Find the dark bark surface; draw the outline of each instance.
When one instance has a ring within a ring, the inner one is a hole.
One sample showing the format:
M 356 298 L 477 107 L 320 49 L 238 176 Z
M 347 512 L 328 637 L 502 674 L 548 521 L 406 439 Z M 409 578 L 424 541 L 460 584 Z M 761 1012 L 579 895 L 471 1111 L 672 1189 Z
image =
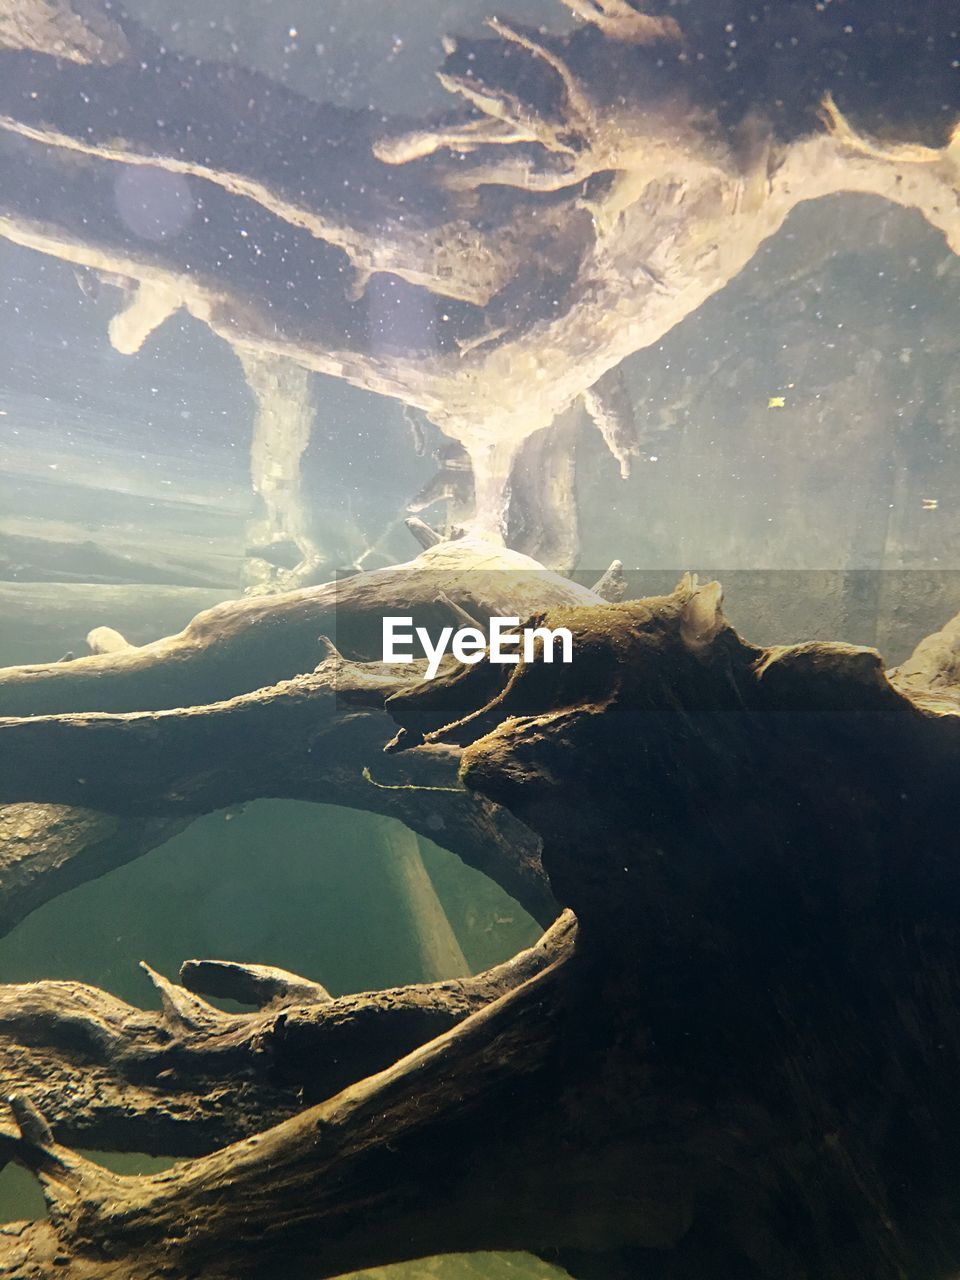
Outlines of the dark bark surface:
M 161 1013 L 137 1010 L 97 989 L 74 982 L 41 982 L 0 987 L 0 1073 L 5 1091 L 26 1097 L 39 1109 L 61 1142 L 99 1150 L 127 1150 L 159 1155 L 196 1156 L 257 1133 L 385 1068 L 536 974 L 573 947 L 574 924 L 568 913 L 528 952 L 474 977 L 331 998 L 303 983 L 279 982 L 255 967 L 191 960 L 182 965 L 179 986 L 148 970 L 162 997 Z M 261 1006 L 251 1013 L 225 1013 L 202 998 L 209 995 Z

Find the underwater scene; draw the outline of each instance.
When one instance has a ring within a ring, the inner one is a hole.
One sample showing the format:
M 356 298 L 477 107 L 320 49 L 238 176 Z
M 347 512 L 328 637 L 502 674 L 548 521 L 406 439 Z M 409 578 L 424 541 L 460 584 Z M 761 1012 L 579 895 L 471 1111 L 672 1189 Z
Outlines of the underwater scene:
M 928 0 L 0 0 L 0 1280 L 958 1280 L 960 1269 L 960 3 Z

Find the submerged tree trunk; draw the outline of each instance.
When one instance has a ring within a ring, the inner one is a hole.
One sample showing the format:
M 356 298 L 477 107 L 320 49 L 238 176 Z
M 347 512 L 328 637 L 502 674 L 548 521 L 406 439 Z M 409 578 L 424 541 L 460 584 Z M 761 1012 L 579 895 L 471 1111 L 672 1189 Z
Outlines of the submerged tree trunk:
M 460 609 L 480 618 L 525 613 L 548 604 L 595 600 L 599 597 L 518 554 L 465 538 L 436 542 L 412 562 L 305 590 L 228 602 L 199 615 L 181 633 L 146 645 L 100 653 L 71 662 L 0 669 L 0 712 L 25 718 L 0 722 L 0 831 L 6 839 L 0 858 L 0 929 L 5 931 L 46 900 L 160 845 L 195 815 L 268 795 L 347 805 L 398 818 L 494 878 L 545 926 L 557 911 L 540 866 L 536 838 L 505 812 L 464 791 L 456 779 L 457 757 L 445 747 L 410 760 L 382 758 L 381 749 L 397 728 L 382 708 L 387 694 L 420 677 L 419 666 L 366 669 L 344 657 L 324 636 L 334 634 L 347 655 L 374 660 L 382 651 L 381 618 L 407 609 L 417 625 L 446 626 Z
M 402 1059 L 259 1134 L 150 1178 L 117 1178 L 79 1159 L 53 1137 L 26 1069 L 3 1140 L 5 1154 L 37 1172 L 51 1205 L 51 1222 L 10 1228 L 0 1237 L 5 1274 L 89 1278 L 322 1276 L 441 1251 L 520 1247 L 552 1255 L 583 1276 L 754 1276 L 769 1280 L 947 1278 L 960 1264 L 960 1232 L 953 1209 L 960 1191 L 957 1004 L 960 879 L 953 864 L 949 796 L 960 760 L 960 724 L 951 625 L 888 677 L 875 651 L 818 643 L 761 650 L 743 641 L 722 618 L 719 587 L 685 580 L 671 597 L 547 611 L 547 624 L 571 626 L 578 658 L 568 667 L 524 662 L 506 677 L 482 665 L 395 692 L 387 702 L 413 758 L 441 747 L 460 751 L 463 785 L 508 808 L 543 837 L 543 862 L 555 895 L 579 918 L 576 942 L 562 932 L 499 987 L 500 995 Z M 140 1055 L 157 1033 L 96 1008 L 97 995 L 40 988 L 10 993 L 6 1015 L 21 1067 L 40 1052 L 82 1084 L 95 1072 L 117 1080 L 125 1058 L 101 1053 L 97 1068 L 64 1054 L 64 1032 L 104 1044 L 104 1013 Z M 220 1070 L 226 1091 L 257 1081 L 237 1064 L 245 1044 L 266 1046 L 184 989 L 162 983 L 172 1080 Z M 276 1034 L 298 1007 L 291 975 L 239 974 L 201 965 L 183 974 L 200 991 L 259 984 Z M 367 999 L 366 1036 L 388 1045 L 401 1005 L 422 1006 L 416 987 L 406 996 Z M 321 998 L 300 1020 L 321 1046 L 341 1016 Z M 46 719 L 51 744 L 72 718 Z M 55 1128 L 71 1132 L 69 1091 Z M 220 1037 L 222 1057 L 196 1056 Z

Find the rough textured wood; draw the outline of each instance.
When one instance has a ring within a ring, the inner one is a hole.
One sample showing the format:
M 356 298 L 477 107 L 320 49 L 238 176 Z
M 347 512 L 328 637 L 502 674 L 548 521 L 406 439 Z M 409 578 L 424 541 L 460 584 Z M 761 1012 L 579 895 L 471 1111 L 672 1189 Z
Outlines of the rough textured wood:
M 93 9 L 65 0 L 4 0 L 0 5 L 0 48 L 39 51 L 80 64 L 108 65 L 129 56 L 130 51 L 121 27 Z
M 131 818 L 185 818 L 262 797 L 297 799 L 339 804 L 394 816 L 491 876 L 543 924 L 552 919 L 556 911 L 539 864 L 536 842 L 512 817 L 458 786 L 456 753 L 442 749 L 411 759 L 384 760 L 381 753 L 394 728 L 381 706 L 387 694 L 418 676 L 409 665 L 387 670 L 374 663 L 372 672 L 332 657 L 311 674 L 220 703 L 158 712 L 42 716 L 0 721 L 0 800 L 11 805 L 22 801 L 83 807 Z
M 195 1156 L 257 1133 L 396 1061 L 545 968 L 573 944 L 574 924 L 568 912 L 533 949 L 474 977 L 331 998 L 306 981 L 285 974 L 282 986 L 247 967 L 207 960 L 189 960 L 181 967 L 181 987 L 151 973 L 163 999 L 162 1014 L 135 1009 L 97 989 L 77 983 L 49 981 L 0 987 L 0 1074 L 5 1092 L 26 1097 L 44 1116 L 61 1142 L 101 1150 L 129 1150 L 161 1155 Z M 224 1013 L 203 1000 L 206 995 L 259 1005 L 252 1013 Z
M 960 1266 L 957 906 L 952 795 L 960 756 L 956 687 L 935 653 L 922 654 L 891 682 L 873 654 L 837 644 L 759 650 L 723 624 L 716 590 L 687 583 L 668 599 L 555 613 L 575 628 L 581 657 L 572 669 L 524 666 L 507 681 L 480 667 L 414 692 L 400 679 L 389 709 L 401 724 L 386 786 L 422 785 L 428 767 L 461 763 L 461 781 L 542 834 L 550 885 L 581 919 L 577 948 L 405 1058 L 243 1142 L 148 1179 L 118 1179 L 73 1156 L 29 1097 L 14 1094 L 1 1150 L 38 1174 L 51 1202 L 52 1222 L 3 1231 L 0 1275 L 95 1280 L 322 1276 L 441 1250 L 520 1246 L 557 1250 L 579 1275 L 700 1280 L 709 1271 L 746 1280 L 944 1280 Z M 450 120 L 391 124 L 307 105 L 241 71 L 211 73 L 157 49 L 129 24 L 132 56 L 107 66 L 62 62 L 42 30 L 0 54 L 4 182 L 0 235 L 123 282 L 126 301 L 109 328 L 116 349 L 128 353 L 182 307 L 251 360 L 289 359 L 419 407 L 470 453 L 478 527 L 503 534 L 519 445 L 583 397 L 622 466 L 634 442 L 604 378 L 628 354 L 654 342 L 733 278 L 800 202 L 842 192 L 864 192 L 918 211 L 958 250 L 956 80 L 943 53 L 956 21 L 952 3 L 902 3 L 895 26 L 874 4 L 769 6 L 750 28 L 751 6 L 692 2 L 677 13 L 577 2 L 586 26 L 558 40 L 496 19 L 492 39 L 451 45 L 443 82 L 470 110 Z M 3 677 L 2 708 L 36 718 L 4 724 L 3 777 L 11 798 L 42 795 L 185 812 L 256 782 L 235 744 L 221 761 L 213 750 L 245 729 L 264 735 L 260 785 L 277 794 L 316 794 L 309 758 L 337 657 L 313 674 L 317 621 L 331 600 L 307 594 L 231 608 L 161 647 Z M 203 185 L 206 222 L 151 248 L 98 217 L 119 166 Z M 371 345 L 364 290 L 385 272 L 445 302 L 417 305 L 413 341 Z M 444 820 L 467 804 L 459 792 L 386 791 L 417 825 L 424 795 Z M 217 1017 L 175 988 L 163 987 L 168 1019 L 210 1032 Z M 347 795 L 379 708 L 332 712 L 362 743 L 337 787 Z M 298 264 L 317 292 L 293 297 L 284 287 Z M 244 226 L 249 244 L 223 256 L 224 228 Z M 567 503 L 570 474 L 554 468 L 547 480 Z
M 413 742 L 462 744 L 464 784 L 509 807 L 544 838 L 544 863 L 557 896 L 579 916 L 577 945 L 540 973 L 402 1060 L 258 1136 L 147 1179 L 108 1177 L 51 1140 L 41 1113 L 24 1100 L 13 1111 L 4 1150 L 41 1177 L 53 1220 L 2 1236 L 7 1274 L 53 1276 L 57 1252 L 75 1277 L 144 1280 L 165 1268 L 170 1276 L 320 1276 L 439 1251 L 487 1248 L 551 1250 L 578 1275 L 702 1280 L 705 1273 L 787 1280 L 880 1280 L 949 1276 L 960 1262 L 960 1235 L 952 1209 L 960 1191 L 956 942 L 960 881 L 952 857 L 952 811 L 942 803 L 960 768 L 960 699 L 940 656 L 916 660 L 914 684 L 885 674 L 875 651 L 822 643 L 762 649 L 744 642 L 722 618 L 719 587 L 685 579 L 670 597 L 549 612 L 574 629 L 580 660 L 569 667 L 523 664 L 499 684 L 472 667 L 456 683 L 467 714 L 432 731 L 425 726 L 432 698 L 440 721 L 450 709 L 450 688 L 394 696 L 390 708 Z
M 449 623 L 448 608 L 436 599 L 441 592 L 476 617 L 524 615 L 555 603 L 591 602 L 591 592 L 545 569 L 530 557 L 471 538 L 440 542 L 410 562 L 279 595 L 227 601 L 201 613 L 179 634 L 140 646 L 133 653 L 92 655 L 66 664 L 55 663 L 0 669 L 0 716 L 82 712 L 121 712 L 165 709 L 211 703 L 256 690 L 313 670 L 322 656 L 317 637 L 328 634 L 347 658 L 375 659 L 382 653 L 382 616 L 403 607 L 420 625 L 432 627 Z

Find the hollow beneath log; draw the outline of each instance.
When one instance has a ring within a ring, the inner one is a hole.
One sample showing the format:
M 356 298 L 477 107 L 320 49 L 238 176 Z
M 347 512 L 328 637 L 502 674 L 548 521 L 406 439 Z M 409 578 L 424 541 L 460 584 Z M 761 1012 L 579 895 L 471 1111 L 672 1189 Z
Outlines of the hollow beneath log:
M 185 827 L 190 819 L 163 817 L 123 818 L 78 807 L 26 803 L 0 806 L 0 937 L 39 906 L 62 893 L 140 856 Z

